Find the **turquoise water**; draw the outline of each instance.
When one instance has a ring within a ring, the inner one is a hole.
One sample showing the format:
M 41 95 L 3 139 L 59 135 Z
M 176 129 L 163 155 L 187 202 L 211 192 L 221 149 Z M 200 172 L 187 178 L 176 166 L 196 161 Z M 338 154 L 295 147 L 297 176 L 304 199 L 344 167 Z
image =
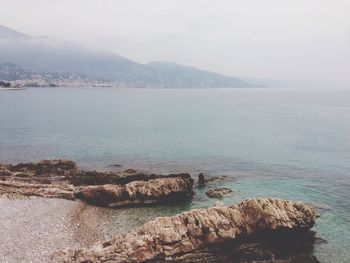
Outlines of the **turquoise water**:
M 15 91 L 6 90 L 0 91 L 0 162 L 36 161 L 45 158 L 64 158 L 76 160 L 82 167 L 102 169 L 114 164 L 161 172 L 190 172 L 194 175 L 200 171 L 209 175 L 228 175 L 235 179 L 222 183 L 235 191 L 233 196 L 223 200 L 227 204 L 251 197 L 271 196 L 310 202 L 320 207 L 321 216 L 315 228 L 319 237 L 328 240 L 316 245 L 315 254 L 321 262 L 350 262 L 350 90 L 332 89 L 227 89 L 187 90 L 83 88 L 31 89 Z M 206 198 L 203 190 L 197 190 L 197 195 L 189 207 L 208 206 L 215 201 Z

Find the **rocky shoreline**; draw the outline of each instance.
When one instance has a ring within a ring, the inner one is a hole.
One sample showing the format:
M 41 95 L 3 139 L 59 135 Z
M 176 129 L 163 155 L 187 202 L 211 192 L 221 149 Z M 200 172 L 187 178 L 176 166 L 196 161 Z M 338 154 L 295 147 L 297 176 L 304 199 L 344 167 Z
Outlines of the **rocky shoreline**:
M 113 239 L 100 243 L 89 249 L 81 249 L 77 250 L 65 249 L 54 254 L 54 262 L 114 262 L 118 263 L 131 262 L 162 262 L 175 261 L 184 256 L 188 257 L 199 250 L 215 244 L 225 243 L 257 234 L 262 234 L 266 237 L 271 237 L 277 232 L 285 232 L 284 238 L 293 233 L 303 240 L 308 230 L 312 228 L 319 215 L 311 205 L 277 199 L 251 199 L 232 206 L 222 206 L 203 209 L 195 209 L 170 217 L 161 217 L 147 223 L 131 233 L 116 235 Z M 274 260 L 275 254 L 268 260 Z M 200 262 L 204 262 L 202 258 Z
M 127 205 L 145 204 L 150 204 L 173 201 L 178 202 L 191 199 L 193 195 L 193 180 L 189 174 L 174 174 L 164 175 L 152 174 L 141 172 L 131 169 L 119 172 L 106 172 L 88 171 L 80 170 L 74 162 L 66 160 L 44 160 L 38 163 L 22 163 L 15 165 L 0 165 L 0 195 L 21 196 L 37 196 L 49 198 L 61 198 L 71 200 L 80 199 L 94 205 L 103 206 L 111 206 L 115 207 Z
M 169 217 L 159 217 L 126 234 L 117 234 L 106 242 L 101 240 L 92 247 L 83 249 L 70 247 L 56 251 L 52 259 L 57 262 L 204 262 L 319 262 L 312 254 L 313 245 L 315 241 L 314 233 L 310 231 L 319 215 L 311 205 L 302 203 L 270 198 L 246 200 L 236 205 L 225 206 L 219 202 L 216 207 L 195 209 Z M 29 197 L 74 200 L 80 200 L 96 207 L 116 208 L 157 204 L 179 203 L 191 199 L 194 194 L 194 181 L 188 173 L 162 175 L 142 172 L 131 169 L 115 172 L 86 171 L 79 169 L 75 162 L 66 160 L 44 160 L 38 163 L 0 164 L 0 195 L 14 199 Z M 208 196 L 223 198 L 233 190 L 224 188 L 210 189 Z M 197 184 L 202 187 L 210 181 L 201 173 Z

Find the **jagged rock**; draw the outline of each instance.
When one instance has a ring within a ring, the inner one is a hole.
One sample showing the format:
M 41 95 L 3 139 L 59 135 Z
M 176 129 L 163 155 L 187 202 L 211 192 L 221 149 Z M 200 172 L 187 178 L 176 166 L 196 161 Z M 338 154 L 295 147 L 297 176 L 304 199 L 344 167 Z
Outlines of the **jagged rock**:
M 68 160 L 63 160 L 59 159 L 57 160 L 43 160 L 38 163 L 20 163 L 16 165 L 9 165 L 8 167 L 11 171 L 32 172 L 36 174 L 34 175 L 42 175 L 46 174 L 53 173 L 57 175 L 65 175 L 65 172 L 71 172 L 78 169 L 76 163 L 72 161 Z
M 320 263 L 313 254 L 315 236 L 313 231 L 307 231 L 281 230 L 283 231 L 274 230 L 254 235 L 254 234 L 242 239 L 238 238 L 239 239 L 230 242 L 220 243 L 196 250 L 192 252 L 181 255 L 176 255 L 166 258 L 166 262 L 177 263 L 192 263 L 196 262 L 201 263 L 220 263 L 224 262 L 245 263 L 314 263 Z
M 131 204 L 143 204 L 160 202 L 165 201 L 173 201 L 185 200 L 191 198 L 193 194 L 193 180 L 188 173 L 163 175 L 145 173 L 130 169 L 118 172 L 108 172 L 86 171 L 81 170 L 77 167 L 76 163 L 68 160 L 44 160 L 38 163 L 22 163 L 15 165 L 0 165 L 0 195 L 9 194 L 15 196 L 33 196 L 52 197 L 70 199 L 81 198 L 92 204 L 107 206 L 115 206 Z
M 128 170 L 116 172 L 108 172 L 86 171 L 81 171 L 68 175 L 66 179 L 72 184 L 76 186 L 89 185 L 117 184 L 126 184 L 135 181 L 145 181 L 160 178 L 172 178 L 176 177 L 183 178 L 191 178 L 190 174 L 186 173 L 174 174 L 165 175 L 153 174 L 137 171 L 133 169 L 128 169 Z
M 163 178 L 161 179 L 156 179 L 145 181 L 139 181 L 131 182 L 125 185 L 110 185 L 112 184 L 97 186 L 92 186 L 82 187 L 76 191 L 75 196 L 80 199 L 84 200 L 89 203 L 102 206 L 114 206 L 112 207 L 127 205 L 146 204 L 167 201 L 173 201 L 190 199 L 193 195 L 193 179 L 189 178 L 184 179 L 182 178 Z
M 204 186 L 205 184 L 205 178 L 203 173 L 199 173 L 198 176 L 198 185 L 200 186 Z
M 97 244 L 93 248 L 76 250 L 64 249 L 54 254 L 53 259 L 57 262 L 113 262 L 117 263 L 128 262 L 162 262 L 173 257 L 189 254 L 212 245 L 225 243 L 250 236 L 254 234 L 275 231 L 291 230 L 299 232 L 304 232 L 313 227 L 316 219 L 319 215 L 311 205 L 301 203 L 267 198 L 269 199 L 250 199 L 233 206 L 214 207 L 206 209 L 195 209 L 170 217 L 160 217 L 147 223 L 133 232 L 116 235 L 112 240 Z
M 160 178 L 172 178 L 176 177 L 183 178 L 191 178 L 190 174 L 186 173 L 163 175 L 143 172 L 132 169 L 128 169 L 124 171 L 110 172 L 86 171 L 80 170 L 75 162 L 68 160 L 44 160 L 37 163 L 29 162 L 31 163 L 21 163 L 14 165 L 0 165 L 0 180 L 12 180 L 31 183 L 49 184 L 52 183 L 67 183 L 75 186 L 90 185 L 117 184 L 126 184 L 133 181 L 145 181 Z
M 206 194 L 208 197 L 213 198 L 222 198 L 233 192 L 231 189 L 227 188 L 219 188 L 215 189 L 212 189 L 207 191 Z
M 91 185 L 116 184 L 126 184 L 133 181 L 145 181 L 160 178 L 182 178 L 184 179 L 191 178 L 190 174 L 186 173 L 163 175 L 143 172 L 132 169 L 128 169 L 124 171 L 112 172 L 108 172 L 88 171 L 80 170 L 75 162 L 68 160 L 62 160 L 44 160 L 37 163 L 29 162 L 31 163 L 21 163 L 14 165 L 9 164 L 1 165 L 0 163 L 0 180 L 5 180 L 18 181 L 30 183 L 64 183 L 71 184 L 76 186 Z
M 72 161 L 58 159 L 60 160 L 44 160 L 37 163 L 21 163 L 14 165 L 9 164 L 1 166 L 6 168 L 10 173 L 5 174 L 0 171 L 0 180 L 8 180 L 29 183 L 49 184 L 67 182 L 67 179 L 70 174 L 78 173 L 78 169 L 76 163 Z
M 0 178 L 4 177 L 8 177 L 12 175 L 12 172 L 5 166 L 0 164 Z

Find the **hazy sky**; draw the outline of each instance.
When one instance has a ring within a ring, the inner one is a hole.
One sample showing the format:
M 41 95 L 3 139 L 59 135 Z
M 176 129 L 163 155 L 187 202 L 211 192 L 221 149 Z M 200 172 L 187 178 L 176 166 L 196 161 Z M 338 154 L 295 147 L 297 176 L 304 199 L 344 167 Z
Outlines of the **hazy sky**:
M 279 79 L 326 80 L 350 83 L 350 0 L 0 0 L 0 24 L 7 26 L 31 35 L 39 36 L 44 35 L 74 41 L 88 47 L 109 50 L 141 63 L 157 60 L 173 61 L 234 76 Z

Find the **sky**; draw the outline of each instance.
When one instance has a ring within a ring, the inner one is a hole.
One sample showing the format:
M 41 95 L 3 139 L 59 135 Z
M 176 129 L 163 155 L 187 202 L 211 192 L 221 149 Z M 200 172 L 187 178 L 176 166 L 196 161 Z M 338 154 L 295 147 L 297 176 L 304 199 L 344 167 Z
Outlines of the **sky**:
M 350 84 L 350 0 L 164 0 L 11 0 L 0 0 L 0 24 L 33 36 L 49 36 L 75 42 L 90 48 L 112 51 L 140 63 L 147 63 L 153 61 L 171 61 L 232 76 L 252 78 L 300 80 L 313 81 L 333 81 Z

